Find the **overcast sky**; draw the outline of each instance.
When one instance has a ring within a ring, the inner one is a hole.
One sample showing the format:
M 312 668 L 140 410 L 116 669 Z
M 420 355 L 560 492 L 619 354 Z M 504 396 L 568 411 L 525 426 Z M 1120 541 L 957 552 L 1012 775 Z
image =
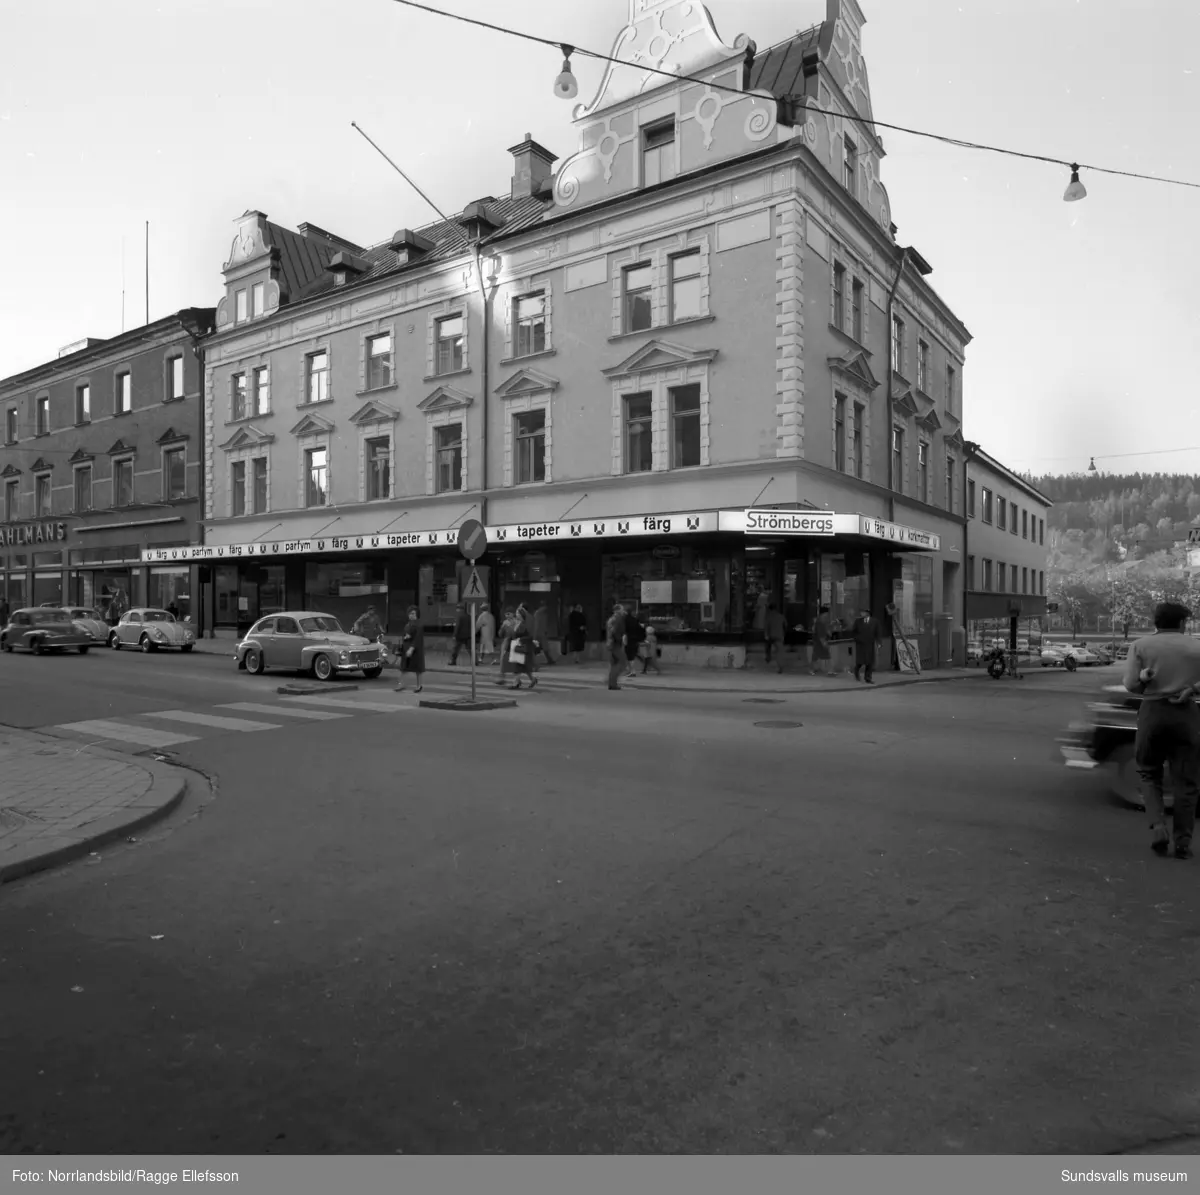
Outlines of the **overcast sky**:
M 144 221 L 150 220 L 150 317 L 217 302 L 236 217 L 254 207 L 288 227 L 306 220 L 367 245 L 433 218 L 429 209 L 349 126 L 354 119 L 448 212 L 509 187 L 512 145 L 528 133 L 564 158 L 575 149 L 567 105 L 550 92 L 559 56 L 544 48 L 379 0 L 56 0 L 51 4 L 0 0 L 0 207 L 10 234 L 0 278 L 0 377 L 34 366 L 74 339 L 120 332 L 124 259 L 126 328 L 144 323 Z M 1200 360 L 1194 278 L 1198 274 L 1200 191 L 1085 172 L 1088 199 L 1066 205 L 1064 170 L 885 131 L 883 172 L 901 244 L 914 244 L 935 268 L 930 281 L 974 333 L 965 371 L 964 432 L 1010 466 L 1039 472 L 1083 470 L 1093 453 L 1103 470 L 1200 471 L 1200 451 L 1118 458 L 1114 454 L 1200 445 L 1195 386 Z M 877 119 L 1025 151 L 1200 182 L 1200 5 L 1188 0 L 866 0 L 865 53 Z M 432 0 L 435 6 L 606 52 L 628 17 L 628 0 Z M 709 7 L 726 42 L 745 31 L 762 49 L 824 18 L 824 0 L 711 0 Z M 582 99 L 594 95 L 600 64 L 576 59 Z

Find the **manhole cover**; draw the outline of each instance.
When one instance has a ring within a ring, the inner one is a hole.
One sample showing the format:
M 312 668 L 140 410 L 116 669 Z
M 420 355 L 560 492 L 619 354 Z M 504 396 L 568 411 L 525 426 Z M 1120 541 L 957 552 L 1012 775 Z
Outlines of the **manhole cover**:
M 760 721 L 753 724 L 758 727 L 773 729 L 784 729 L 799 728 L 803 726 L 803 723 L 790 721 Z
M 772 704 L 780 704 L 784 703 L 783 699 L 755 698 L 745 699 L 745 703 Z

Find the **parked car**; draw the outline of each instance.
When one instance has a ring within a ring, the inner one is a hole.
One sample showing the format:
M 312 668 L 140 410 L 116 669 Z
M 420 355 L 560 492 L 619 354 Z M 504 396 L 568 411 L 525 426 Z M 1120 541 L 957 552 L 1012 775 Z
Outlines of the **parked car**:
M 1101 664 L 1100 657 L 1085 645 L 1053 643 L 1043 645 L 1040 655 L 1040 662 L 1043 667 L 1062 666 L 1069 671 L 1075 671 L 1077 667 Z
M 1119 683 L 1104 686 L 1094 699 L 1088 702 L 1081 719 L 1070 724 L 1056 739 L 1063 762 L 1069 768 L 1102 771 L 1112 794 L 1122 802 L 1137 809 L 1145 809 L 1139 778 L 1134 761 L 1136 726 L 1141 697 L 1130 693 Z M 1165 805 L 1170 810 L 1174 799 L 1168 765 L 1165 777 Z
M 107 643 L 111 629 L 96 609 L 81 607 L 62 607 L 78 628 L 89 634 L 94 641 L 99 644 Z
M 76 627 L 67 612 L 59 608 L 36 607 L 17 610 L 11 616 L 9 624 L 0 633 L 0 649 L 9 652 L 19 649 L 41 655 L 51 651 L 76 650 L 82 655 L 87 653 L 93 642 L 91 637 Z
M 186 624 L 178 622 L 169 611 L 155 608 L 133 608 L 122 615 L 119 621 L 109 634 L 108 643 L 111 648 L 118 650 L 124 646 L 137 647 L 145 654 L 166 648 L 177 648 L 184 652 L 192 652 L 196 638 L 194 630 Z
M 308 611 L 288 611 L 259 619 L 236 646 L 235 655 L 238 668 L 259 676 L 267 667 L 309 672 L 317 679 L 327 681 L 341 673 L 360 672 L 367 680 L 381 676 L 385 661 L 385 649 L 381 644 L 344 631 L 336 618 L 324 613 Z

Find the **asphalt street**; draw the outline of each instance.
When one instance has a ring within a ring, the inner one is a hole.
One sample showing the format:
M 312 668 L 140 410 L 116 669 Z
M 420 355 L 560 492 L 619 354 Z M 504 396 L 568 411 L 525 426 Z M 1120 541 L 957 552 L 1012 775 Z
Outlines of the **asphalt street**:
M 1065 771 L 1054 757 L 1054 735 L 1112 670 L 997 682 L 981 679 L 750 702 L 743 695 L 566 689 L 518 696 L 518 708 L 471 715 L 424 709 L 383 680 L 282 709 L 277 676 L 247 677 L 222 658 L 91 653 L 85 657 L 0 659 L 0 723 L 55 732 L 87 749 L 99 737 L 72 724 L 132 726 L 127 750 L 145 750 L 149 727 L 174 740 L 160 747 L 198 780 L 182 811 L 137 842 L 0 889 L 0 1145 L 6 1152 L 163 1153 L 1106 1152 L 1196 1134 L 1200 1120 L 1195 988 L 1199 865 L 1154 857 L 1139 816 L 1113 805 L 1095 776 Z M 461 690 L 463 678 L 439 678 L 426 692 Z

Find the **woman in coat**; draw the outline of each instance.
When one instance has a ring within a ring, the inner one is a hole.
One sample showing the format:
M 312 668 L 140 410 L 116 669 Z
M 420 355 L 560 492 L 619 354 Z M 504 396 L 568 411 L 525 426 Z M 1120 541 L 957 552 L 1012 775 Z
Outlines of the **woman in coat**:
M 489 604 L 483 603 L 475 625 L 479 636 L 477 664 L 482 664 L 485 657 L 489 657 L 495 653 L 495 641 L 496 625 L 495 616 L 491 613 Z
M 575 663 L 579 665 L 582 661 L 582 654 L 586 649 L 586 639 L 587 629 L 586 618 L 581 604 L 576 604 L 570 612 L 568 622 L 568 647 L 575 657 Z
M 402 678 L 395 691 L 405 691 L 404 673 L 415 673 L 417 685 L 415 691 L 419 694 L 423 689 L 422 680 L 425 667 L 423 631 L 418 608 L 414 606 L 408 609 L 408 618 L 400 643 L 399 653 L 401 657 L 401 665 Z
M 508 687 L 514 689 L 522 689 L 521 678 L 527 675 L 530 682 L 530 689 L 536 687 L 537 681 L 534 671 L 534 655 L 536 643 L 531 616 L 523 605 L 518 608 L 515 617 L 515 629 L 512 636 L 511 647 L 515 647 L 524 657 L 520 662 L 513 661 L 510 666 L 515 675 L 514 683 Z
M 506 683 L 504 678 L 510 669 L 510 664 L 508 659 L 509 649 L 516 626 L 515 616 L 512 608 L 505 608 L 503 612 L 503 620 L 499 629 L 499 650 L 498 661 L 500 668 L 500 678 L 495 682 L 498 686 L 502 686 Z
M 811 671 L 813 675 L 825 674 L 831 670 L 830 640 L 832 635 L 832 623 L 829 606 L 820 606 L 818 617 L 814 625 L 812 640 L 812 664 Z

